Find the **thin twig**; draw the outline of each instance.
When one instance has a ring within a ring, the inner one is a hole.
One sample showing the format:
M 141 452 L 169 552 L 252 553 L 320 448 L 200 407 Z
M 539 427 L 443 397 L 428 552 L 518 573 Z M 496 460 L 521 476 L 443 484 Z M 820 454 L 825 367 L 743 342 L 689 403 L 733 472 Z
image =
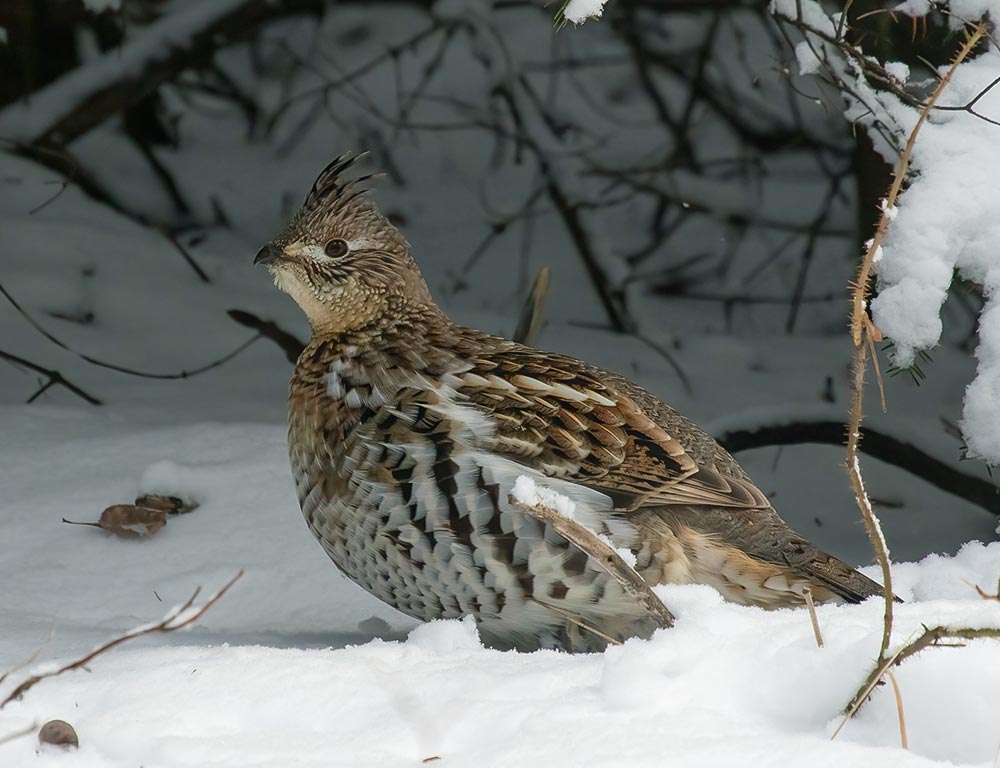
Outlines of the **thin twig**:
M 68 345 L 55 336 L 34 319 L 0 282 L 0 292 L 32 327 L 48 340 L 60 348 L 93 365 L 102 368 L 142 378 L 162 380 L 171 380 L 186 379 L 212 370 L 224 364 L 238 355 L 263 336 L 259 333 L 248 339 L 218 359 L 190 370 L 168 373 L 159 373 L 143 371 L 104 361 L 78 351 Z M 77 388 L 72 388 L 75 393 L 95 404 L 101 403 L 87 395 Z M 69 386 L 63 379 L 57 382 Z M 39 371 L 50 375 L 55 372 Z
M 1000 628 L 951 628 L 940 626 L 932 628 L 925 628 L 923 633 L 916 639 L 905 644 L 891 656 L 878 665 L 869 675 L 852 698 L 844 718 L 832 738 L 838 734 L 878 684 L 885 673 L 893 666 L 898 666 L 904 661 L 931 646 L 946 646 L 939 640 L 946 639 L 970 640 L 987 638 L 1000 639 Z
M 77 669 L 84 668 L 95 658 L 117 646 L 139 637 L 156 633 L 171 633 L 189 626 L 198 621 L 244 574 L 242 569 L 217 592 L 189 615 L 184 615 L 193 607 L 194 603 L 201 591 L 201 587 L 196 588 L 191 597 L 179 607 L 171 611 L 159 623 L 131 630 L 103 644 L 84 656 L 53 671 L 35 674 L 18 684 L 13 690 L 0 704 L 0 709 L 21 696 L 40 681 L 61 675 L 66 672 Z
M 518 324 L 513 336 L 513 340 L 528 346 L 534 345 L 544 323 L 544 310 L 551 283 L 551 270 L 547 267 L 542 267 L 537 274 L 534 283 L 522 309 Z
M 824 648 L 824 643 L 812 594 L 811 588 L 805 587 L 802 591 L 803 598 L 806 603 L 818 648 Z
M 62 386 L 85 401 L 92 405 L 103 405 L 102 401 L 70 382 L 58 371 L 48 369 L 14 354 L 0 350 L 0 359 L 4 359 L 17 366 L 27 368 L 48 377 L 48 382 L 39 389 L 31 398 L 29 402 L 34 400 L 53 385 Z
M 897 713 L 900 735 L 901 747 L 908 750 L 908 742 L 905 718 L 904 710 L 900 687 L 893 673 L 887 669 L 886 674 L 893 688 L 897 709 Z
M 892 589 L 889 553 L 880 524 L 866 492 L 860 466 L 859 451 L 863 413 L 863 394 L 869 342 L 878 332 L 867 314 L 869 282 L 874 259 L 889 228 L 891 213 L 908 172 L 910 159 L 917 135 L 929 112 L 956 69 L 975 47 L 984 34 L 984 27 L 980 23 L 968 38 L 925 106 L 908 138 L 896 168 L 894 180 L 882 207 L 882 215 L 875 234 L 862 261 L 853 289 L 854 296 L 851 325 L 854 354 L 851 381 L 851 403 L 847 432 L 848 441 L 846 461 L 849 478 L 865 527 L 881 569 L 883 578 L 884 615 L 882 636 L 875 672 L 883 669 L 892 631 L 894 595 Z M 852 715 L 863 698 L 853 702 Z M 881 678 L 880 671 L 874 682 Z
M 675 620 L 669 610 L 640 575 L 622 559 L 618 552 L 602 540 L 591 530 L 572 519 L 561 515 L 555 510 L 543 504 L 526 504 L 511 495 L 508 500 L 512 505 L 549 525 L 554 531 L 586 553 L 619 583 L 625 593 L 631 595 L 646 609 L 649 616 L 659 627 L 670 628 Z

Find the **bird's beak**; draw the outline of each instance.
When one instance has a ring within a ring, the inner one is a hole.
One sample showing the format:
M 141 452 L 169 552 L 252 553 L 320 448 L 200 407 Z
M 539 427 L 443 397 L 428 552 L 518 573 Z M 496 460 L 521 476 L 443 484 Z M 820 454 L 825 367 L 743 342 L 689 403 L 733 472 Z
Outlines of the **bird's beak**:
M 283 251 L 272 243 L 268 243 L 258 251 L 252 264 L 257 265 L 261 264 L 268 265 L 273 264 L 284 256 Z

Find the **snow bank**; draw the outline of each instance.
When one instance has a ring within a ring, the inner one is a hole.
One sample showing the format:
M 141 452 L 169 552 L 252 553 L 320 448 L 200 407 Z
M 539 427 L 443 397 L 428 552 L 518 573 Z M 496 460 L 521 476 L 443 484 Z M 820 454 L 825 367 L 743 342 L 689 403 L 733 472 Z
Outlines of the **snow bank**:
M 73 723 L 82 743 L 72 762 L 80 768 L 142 764 L 162 766 L 413 766 L 434 757 L 452 766 L 580 766 L 737 765 L 751 760 L 754 765 L 878 766 L 990 765 L 1000 740 L 995 727 L 995 692 L 1000 686 L 1000 660 L 996 643 L 981 640 L 963 648 L 931 649 L 896 671 L 906 708 L 911 751 L 900 749 L 892 691 L 880 690 L 835 742 L 829 741 L 841 707 L 861 680 L 878 642 L 879 604 L 818 609 L 827 647 L 817 649 L 805 611 L 767 612 L 725 604 L 707 587 L 676 587 L 662 591 L 678 618 L 677 627 L 596 655 L 574 657 L 553 652 L 505 653 L 483 649 L 470 620 L 437 622 L 416 628 L 405 642 L 379 640 L 340 649 L 297 649 L 230 642 L 211 614 L 176 647 L 132 646 L 95 661 L 91 674 L 79 673 L 43 683 L 0 718 L 6 729 L 58 716 Z M 1000 624 L 1000 605 L 984 603 L 968 591 L 964 600 L 901 605 L 897 638 L 913 635 L 927 619 Z M 3 765 L 62 766 L 67 756 L 47 752 L 35 757 L 33 739 L 26 737 L 0 747 Z M 994 572 L 1000 564 L 1000 545 L 977 548 Z M 239 588 L 226 598 L 249 609 L 253 595 Z M 261 614 L 260 623 L 274 627 L 277 617 Z M 974 580 L 993 574 L 964 570 Z

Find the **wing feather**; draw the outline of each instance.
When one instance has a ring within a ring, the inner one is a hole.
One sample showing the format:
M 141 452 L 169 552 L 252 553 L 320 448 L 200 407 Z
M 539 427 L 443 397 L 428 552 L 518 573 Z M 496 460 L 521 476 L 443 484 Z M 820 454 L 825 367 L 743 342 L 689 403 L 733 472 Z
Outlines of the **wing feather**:
M 615 378 L 572 358 L 540 352 L 487 336 L 495 342 L 489 357 L 476 358 L 471 368 L 459 377 L 459 393 L 493 418 L 497 427 L 492 449 L 552 476 L 570 480 L 609 495 L 616 509 L 628 511 L 655 505 L 679 505 L 754 508 L 771 506 L 766 496 L 747 479 L 695 461 L 676 436 L 671 433 L 629 393 L 614 385 Z M 643 392 L 642 401 L 654 400 Z

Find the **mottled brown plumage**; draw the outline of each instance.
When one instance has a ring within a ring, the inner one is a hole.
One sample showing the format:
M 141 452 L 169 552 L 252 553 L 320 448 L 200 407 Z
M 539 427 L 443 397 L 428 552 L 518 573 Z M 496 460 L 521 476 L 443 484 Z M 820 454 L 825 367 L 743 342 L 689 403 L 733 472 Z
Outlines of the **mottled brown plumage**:
M 357 184 L 343 175 L 357 157 L 341 156 L 322 173 L 288 230 L 258 253 L 279 286 L 298 301 L 314 332 L 296 367 L 290 390 L 289 451 L 302 511 L 311 530 L 340 569 L 375 595 L 419 619 L 474 615 L 486 640 L 499 647 L 592 650 L 612 639 L 648 634 L 654 627 L 646 611 L 583 545 L 574 544 L 508 496 L 517 477 L 523 475 L 574 500 L 577 520 L 635 557 L 635 569 L 648 584 L 705 582 L 732 601 L 771 607 L 802 605 L 802 588 L 810 587 L 815 599 L 857 601 L 879 592 L 878 585 L 801 538 L 785 524 L 736 461 L 697 426 L 627 379 L 569 357 L 545 352 L 453 324 L 434 303 L 403 238 Z

